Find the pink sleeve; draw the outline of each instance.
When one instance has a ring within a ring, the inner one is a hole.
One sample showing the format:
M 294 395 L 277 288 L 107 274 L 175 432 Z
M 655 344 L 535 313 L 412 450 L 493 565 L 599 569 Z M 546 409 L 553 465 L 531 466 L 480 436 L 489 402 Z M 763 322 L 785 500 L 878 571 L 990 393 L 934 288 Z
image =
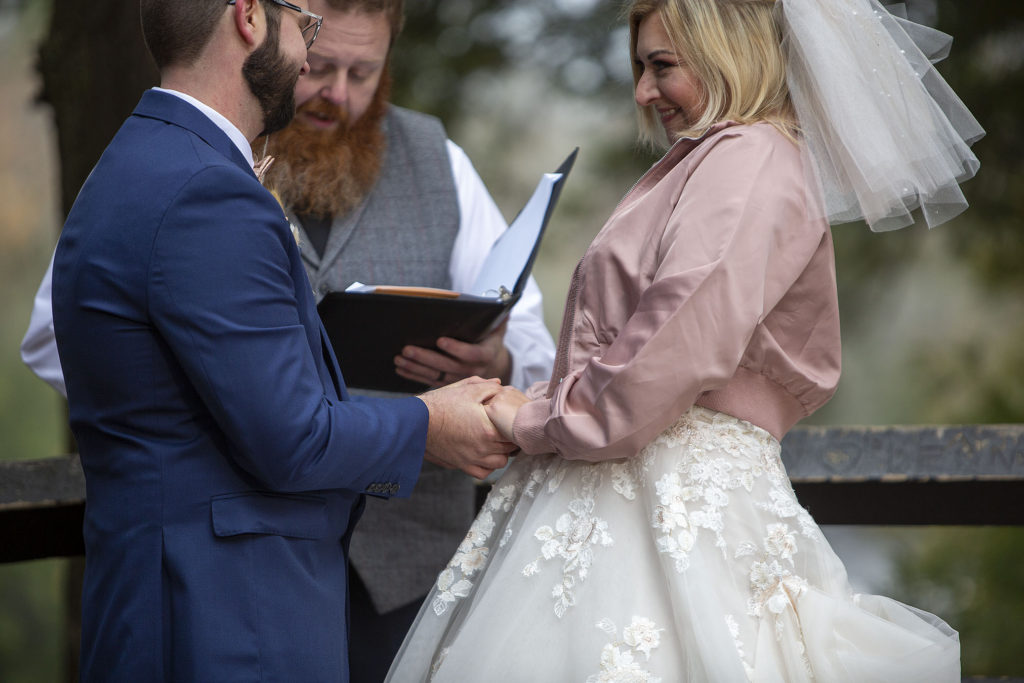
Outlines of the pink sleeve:
M 514 439 L 525 453 L 556 452 L 569 459 L 601 460 L 633 456 L 691 406 L 702 392 L 722 386 L 732 377 L 757 326 L 799 276 L 823 238 L 824 223 L 808 219 L 798 150 L 788 142 L 753 135 L 721 138 L 695 168 L 672 209 L 660 243 L 656 271 L 633 313 L 603 354 L 563 379 L 550 399 L 535 400 L 521 407 L 514 424 Z
M 534 383 L 526 389 L 524 393 L 526 397 L 532 400 L 545 396 L 547 390 L 550 382 L 546 380 L 544 381 L 539 381 Z

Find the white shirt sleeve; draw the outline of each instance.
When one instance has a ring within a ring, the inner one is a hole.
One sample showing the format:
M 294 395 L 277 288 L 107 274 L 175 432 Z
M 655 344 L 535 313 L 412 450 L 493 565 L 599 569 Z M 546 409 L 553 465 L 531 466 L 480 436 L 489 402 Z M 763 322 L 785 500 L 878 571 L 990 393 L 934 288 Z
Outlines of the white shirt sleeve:
M 460 225 L 451 256 L 449 272 L 453 290 L 466 292 L 471 288 L 494 241 L 508 227 L 505 220 L 465 152 L 449 139 L 447 145 L 457 192 L 460 215 Z M 549 379 L 554 361 L 555 347 L 550 333 L 544 323 L 541 291 L 531 275 L 521 298 L 512 309 L 504 342 L 512 358 L 512 370 L 510 384 L 524 390 L 534 382 Z
M 447 145 L 457 192 L 460 214 L 460 226 L 453 248 L 449 269 L 453 289 L 466 292 L 472 285 L 493 242 L 507 228 L 507 224 L 465 152 L 449 139 Z M 504 342 L 512 358 L 511 384 L 523 390 L 535 382 L 550 379 L 555 350 L 553 340 L 543 321 L 542 294 L 531 275 L 520 300 L 512 309 Z M 66 391 L 54 335 L 51 299 L 52 263 L 52 258 L 36 295 L 28 329 L 21 344 L 21 359 L 34 373 L 66 397 Z
M 34 373 L 66 398 L 66 390 L 56 344 L 53 323 L 51 295 L 53 256 L 48 267 L 35 297 L 28 329 L 22 341 L 20 349 L 22 360 Z

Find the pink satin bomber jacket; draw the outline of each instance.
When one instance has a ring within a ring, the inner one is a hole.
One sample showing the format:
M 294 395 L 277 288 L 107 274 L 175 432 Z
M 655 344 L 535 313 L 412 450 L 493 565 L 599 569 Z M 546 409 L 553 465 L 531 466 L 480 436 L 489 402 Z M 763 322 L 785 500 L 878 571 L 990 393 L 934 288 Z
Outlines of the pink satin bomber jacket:
M 695 403 L 751 422 L 780 439 L 795 423 L 824 404 L 834 393 L 840 373 L 840 333 L 831 232 L 806 181 L 799 148 L 770 124 L 740 125 L 727 121 L 716 125 L 701 140 L 680 139 L 621 201 L 576 268 L 568 296 L 552 381 L 534 384 L 514 421 L 514 440 L 526 454 L 555 452 L 566 458 L 596 461 L 633 456 Z

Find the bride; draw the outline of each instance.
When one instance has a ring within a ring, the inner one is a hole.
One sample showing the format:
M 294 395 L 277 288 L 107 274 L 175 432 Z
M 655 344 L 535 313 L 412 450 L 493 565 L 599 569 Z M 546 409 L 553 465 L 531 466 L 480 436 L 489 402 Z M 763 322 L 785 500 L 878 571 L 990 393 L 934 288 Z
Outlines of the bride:
M 884 597 L 852 593 L 844 568 L 809 514 L 798 504 L 780 459 L 780 440 L 791 427 L 830 399 L 840 375 L 840 335 L 830 223 L 864 219 L 875 230 L 910 224 L 910 210 L 920 207 L 929 226 L 947 220 L 966 206 L 957 184 L 973 175 L 979 165 L 967 146 L 983 132 L 907 34 L 934 38 L 934 32 L 896 19 L 872 0 L 633 0 L 628 11 L 636 99 L 644 135 L 672 145 L 622 200 L 577 266 L 568 296 L 554 377 L 524 395 L 507 387 L 488 408 L 492 421 L 522 452 L 498 481 L 457 553 L 439 577 L 388 677 L 393 681 L 663 681 L 959 681 L 959 635 L 938 618 Z

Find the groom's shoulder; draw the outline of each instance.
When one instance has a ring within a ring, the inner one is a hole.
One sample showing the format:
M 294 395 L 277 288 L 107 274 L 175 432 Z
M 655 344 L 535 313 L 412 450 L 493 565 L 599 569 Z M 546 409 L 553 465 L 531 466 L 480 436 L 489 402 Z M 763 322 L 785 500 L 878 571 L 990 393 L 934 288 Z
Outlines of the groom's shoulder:
M 269 213 L 276 204 L 252 173 L 210 147 L 202 138 L 185 128 L 151 119 L 131 117 L 108 146 L 86 183 L 76 203 L 92 221 L 96 216 L 109 218 L 110 223 L 132 222 L 137 228 L 142 225 L 157 226 L 177 223 L 183 220 L 202 220 L 239 212 Z
M 255 178 L 221 151 L 214 148 L 199 133 L 174 123 L 143 117 L 133 116 L 127 120 L 108 149 L 125 155 L 125 161 L 134 162 L 139 172 L 145 175 L 160 174 L 180 176 L 185 171 L 199 172 L 208 167 L 216 167 L 248 177 L 255 183 Z
M 179 208 L 193 206 L 198 202 L 218 213 L 224 199 L 228 197 L 273 208 L 273 200 L 252 173 L 213 148 L 200 137 L 186 128 L 150 119 L 135 117 L 129 119 L 107 149 L 93 173 L 89 189 L 113 204 L 133 206 L 132 215 L 139 217 L 148 216 L 160 223 L 176 215 Z

